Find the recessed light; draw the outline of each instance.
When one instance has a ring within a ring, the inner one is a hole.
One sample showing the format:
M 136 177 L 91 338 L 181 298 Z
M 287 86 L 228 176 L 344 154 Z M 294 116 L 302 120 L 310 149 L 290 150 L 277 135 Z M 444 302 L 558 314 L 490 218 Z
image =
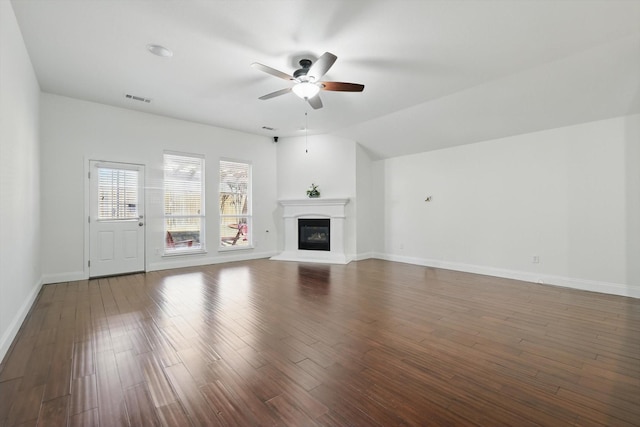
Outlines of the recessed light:
M 151 44 L 149 44 L 145 47 L 153 54 L 157 56 L 164 57 L 172 57 L 173 53 L 171 50 L 163 46 L 159 45 Z

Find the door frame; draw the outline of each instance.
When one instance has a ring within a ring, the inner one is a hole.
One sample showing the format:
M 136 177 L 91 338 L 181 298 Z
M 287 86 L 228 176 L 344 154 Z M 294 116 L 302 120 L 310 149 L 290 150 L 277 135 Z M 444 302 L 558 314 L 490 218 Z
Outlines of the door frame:
M 89 266 L 90 254 L 90 235 L 91 231 L 90 227 L 89 218 L 91 214 L 91 188 L 89 174 L 91 171 L 91 162 L 99 162 L 120 164 L 143 167 L 144 172 L 143 176 L 144 180 L 144 184 L 143 188 L 144 192 L 143 197 L 145 209 L 144 219 L 145 224 L 147 224 L 147 208 L 148 204 L 147 195 L 147 169 L 145 163 L 134 163 L 130 161 L 106 160 L 92 156 L 84 158 L 84 172 L 83 176 L 84 188 L 84 213 L 83 217 L 84 227 L 83 273 L 83 279 L 86 280 L 90 278 L 90 270 Z M 147 238 L 146 227 L 145 225 L 143 232 L 144 262 L 144 271 L 148 272 Z

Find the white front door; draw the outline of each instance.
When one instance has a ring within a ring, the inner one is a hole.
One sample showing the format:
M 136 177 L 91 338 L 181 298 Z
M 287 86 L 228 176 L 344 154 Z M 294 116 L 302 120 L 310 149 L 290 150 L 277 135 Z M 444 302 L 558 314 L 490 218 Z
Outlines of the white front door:
M 144 271 L 145 248 L 144 215 L 144 166 L 131 164 L 95 161 L 90 161 L 89 168 L 90 189 L 89 246 L 89 277 L 95 277 Z

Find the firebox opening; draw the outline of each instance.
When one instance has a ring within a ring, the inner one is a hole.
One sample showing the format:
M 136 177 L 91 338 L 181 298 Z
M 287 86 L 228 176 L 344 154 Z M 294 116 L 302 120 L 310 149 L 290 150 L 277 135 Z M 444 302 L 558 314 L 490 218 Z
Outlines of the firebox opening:
M 309 250 L 330 251 L 330 219 L 298 219 L 298 249 L 303 250 Z

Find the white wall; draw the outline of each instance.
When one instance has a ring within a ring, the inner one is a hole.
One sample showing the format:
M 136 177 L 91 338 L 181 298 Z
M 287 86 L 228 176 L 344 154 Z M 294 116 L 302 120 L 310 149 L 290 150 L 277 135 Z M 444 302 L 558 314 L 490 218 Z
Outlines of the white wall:
M 270 139 L 204 125 L 42 93 L 41 102 L 43 239 L 43 270 L 46 283 L 85 278 L 87 258 L 85 235 L 88 229 L 85 213 L 85 203 L 87 180 L 85 170 L 90 159 L 143 164 L 146 168 L 146 264 L 148 270 L 207 264 L 232 260 L 268 257 L 276 253 L 277 232 L 273 218 L 276 208 L 276 150 Z M 164 150 L 205 155 L 206 196 L 206 238 L 207 254 L 163 257 L 159 253 L 164 243 L 163 220 L 163 175 L 162 166 Z M 218 166 L 220 157 L 248 161 L 253 164 L 253 225 L 255 249 L 218 253 Z
M 630 285 L 640 287 L 640 115 L 629 116 L 624 118 L 625 123 L 624 140 L 625 157 L 626 161 L 624 167 L 626 178 L 625 188 L 626 192 L 626 271 L 627 283 Z M 636 96 L 640 96 L 639 92 Z
M 280 138 L 277 144 L 278 168 L 278 199 L 306 199 L 306 191 L 312 182 L 318 184 L 322 197 L 330 198 L 345 197 L 353 197 L 356 191 L 355 174 L 355 166 L 356 158 L 354 142 L 346 139 L 324 135 L 308 136 L 308 143 L 304 137 L 294 138 Z
M 326 135 L 308 136 L 308 142 L 305 137 L 291 138 L 281 138 L 277 144 L 278 180 L 278 199 L 306 199 L 306 191 L 312 183 L 318 184 L 322 198 L 350 198 L 345 211 L 346 218 L 345 225 L 346 239 L 345 250 L 348 258 L 352 259 L 356 257 L 357 246 L 356 241 L 356 214 L 357 210 L 356 189 L 356 144 L 352 140 Z M 278 220 L 282 221 L 281 214 Z M 282 249 L 282 241 L 280 247 Z
M 372 214 L 375 207 L 373 200 L 374 194 L 372 161 L 369 155 L 360 145 L 356 144 L 356 226 L 357 234 L 356 238 L 357 250 L 356 249 L 357 259 L 364 259 L 373 257 L 374 240 L 376 234 L 375 223 L 375 216 Z
M 516 136 L 448 149 L 389 159 L 376 162 L 374 184 L 382 187 L 377 203 L 383 210 L 378 217 L 384 229 L 384 237 L 376 243 L 377 256 L 382 258 L 618 294 L 640 297 L 638 234 L 638 176 L 640 172 L 639 140 L 640 116 L 636 115 Z M 432 203 L 425 202 L 426 196 L 433 196 Z M 540 263 L 532 263 L 534 255 L 539 257 Z
M 0 360 L 4 357 L 23 320 L 35 299 L 42 283 L 40 263 L 40 195 L 39 150 L 38 118 L 39 114 L 38 101 L 39 87 L 10 2 L 0 0 L 0 237 Z

